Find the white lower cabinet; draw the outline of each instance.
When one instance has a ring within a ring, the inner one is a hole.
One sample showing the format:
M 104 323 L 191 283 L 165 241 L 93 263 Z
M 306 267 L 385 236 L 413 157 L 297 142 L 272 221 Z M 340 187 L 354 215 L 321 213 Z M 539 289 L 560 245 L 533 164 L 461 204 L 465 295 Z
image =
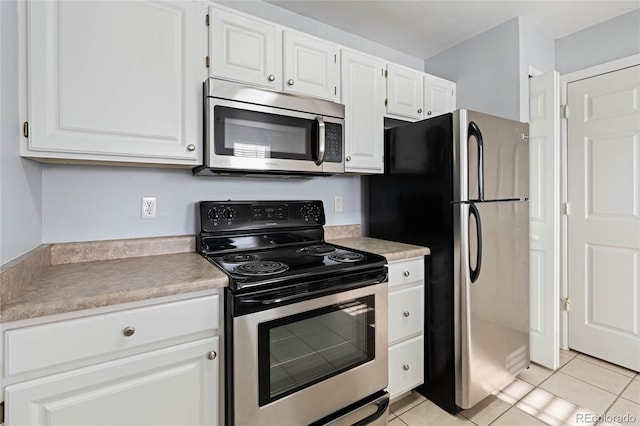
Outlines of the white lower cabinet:
M 418 257 L 389 263 L 388 267 L 389 275 L 388 329 L 389 343 L 389 380 L 388 391 L 392 399 L 418 386 L 424 382 L 424 270 L 424 257 Z
M 53 426 L 72 425 L 212 425 L 217 423 L 218 377 L 218 337 L 210 338 L 158 350 L 41 378 L 9 386 L 5 389 L 7 425 L 49 425 Z
M 54 317 L 41 319 L 38 324 L 26 326 L 3 324 L 3 373 L 5 420 L 6 426 L 39 425 L 67 426 L 72 425 L 136 426 L 141 425 L 216 425 L 220 422 L 219 407 L 221 383 L 219 376 L 220 344 L 218 335 L 220 304 L 219 294 L 95 314 L 79 312 L 80 317 L 56 321 Z

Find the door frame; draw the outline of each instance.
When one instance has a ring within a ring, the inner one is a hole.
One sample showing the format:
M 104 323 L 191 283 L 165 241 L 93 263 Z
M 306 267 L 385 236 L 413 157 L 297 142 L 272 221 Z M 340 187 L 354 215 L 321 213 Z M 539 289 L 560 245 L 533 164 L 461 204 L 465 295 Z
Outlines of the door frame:
M 640 64 L 640 53 L 569 73 L 560 75 L 560 92 L 561 110 L 567 105 L 567 95 L 569 83 L 622 69 Z M 568 201 L 568 130 L 567 121 L 563 114 L 560 124 L 561 157 L 560 161 L 561 173 L 561 205 L 564 207 Z M 568 237 L 567 226 L 568 218 L 565 210 L 561 217 L 560 232 L 561 274 L 560 278 L 561 292 L 560 298 L 568 298 Z M 560 348 L 565 350 L 569 349 L 568 326 L 568 313 L 566 309 L 561 309 L 564 304 L 560 303 Z

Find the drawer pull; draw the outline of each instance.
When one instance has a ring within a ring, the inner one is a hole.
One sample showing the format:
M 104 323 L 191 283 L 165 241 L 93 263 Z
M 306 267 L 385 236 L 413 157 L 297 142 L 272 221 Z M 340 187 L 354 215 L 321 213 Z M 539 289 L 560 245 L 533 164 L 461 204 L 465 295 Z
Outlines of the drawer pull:
M 132 336 L 135 332 L 135 328 L 131 326 L 127 326 L 129 327 L 124 328 L 123 333 L 124 336 L 128 337 Z
M 209 360 L 213 360 L 217 357 L 217 353 L 214 351 L 212 351 L 208 353 L 207 356 Z
M 408 271 L 404 271 L 403 274 L 404 277 L 409 277 L 410 275 L 410 271 L 406 270 Z
M 403 370 L 405 371 L 409 371 L 410 367 L 408 364 L 404 364 L 403 366 Z
M 410 316 L 410 312 L 408 311 L 404 311 L 403 314 L 404 317 L 408 317 Z

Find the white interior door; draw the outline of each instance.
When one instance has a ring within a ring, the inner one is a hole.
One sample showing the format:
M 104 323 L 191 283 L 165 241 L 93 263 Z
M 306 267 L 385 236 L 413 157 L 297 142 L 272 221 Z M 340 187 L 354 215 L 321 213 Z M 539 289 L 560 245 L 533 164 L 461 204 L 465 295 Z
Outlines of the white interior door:
M 572 113 L 568 120 L 568 197 L 572 211 L 568 218 L 568 286 L 572 309 L 569 314 L 569 346 L 577 350 L 638 371 L 640 365 L 640 65 L 568 83 L 568 101 Z
M 530 79 L 529 137 L 530 151 L 530 203 L 530 229 L 530 348 L 532 361 L 555 370 L 559 363 L 559 341 L 560 235 L 560 148 L 559 127 L 560 123 L 559 74 L 554 71 Z

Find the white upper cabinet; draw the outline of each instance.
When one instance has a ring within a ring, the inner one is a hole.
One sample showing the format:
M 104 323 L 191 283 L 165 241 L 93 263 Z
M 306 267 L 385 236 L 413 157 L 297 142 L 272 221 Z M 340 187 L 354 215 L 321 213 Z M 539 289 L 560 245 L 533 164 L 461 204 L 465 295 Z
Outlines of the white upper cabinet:
M 338 59 L 339 49 L 337 45 L 314 38 L 301 33 L 285 30 L 284 35 L 284 91 L 302 94 L 334 101 L 339 100 L 338 88 L 339 70 Z
M 210 19 L 210 76 L 242 82 L 278 90 L 282 88 L 282 31 L 280 27 L 271 23 L 217 7 L 210 7 L 209 11 Z
M 206 27 L 203 21 L 202 5 L 196 2 L 80 1 L 52 1 L 27 2 L 28 38 L 27 48 L 28 68 L 28 144 L 22 145 L 22 155 L 39 159 L 70 159 L 76 161 L 106 161 L 126 163 L 176 164 L 194 166 L 202 162 L 202 83 L 206 75 Z
M 345 170 L 349 172 L 370 173 L 383 173 L 384 169 L 383 153 L 384 141 L 384 109 L 383 102 L 385 89 L 384 70 L 385 64 L 382 60 L 349 50 L 343 49 L 341 64 L 342 102 L 345 106 Z
M 424 76 L 424 118 L 429 118 L 451 112 L 456 109 L 456 83 L 426 74 Z
M 423 77 L 424 73 L 408 68 L 393 64 L 387 64 L 387 92 L 386 115 L 393 118 L 414 121 L 422 119 L 423 115 Z

